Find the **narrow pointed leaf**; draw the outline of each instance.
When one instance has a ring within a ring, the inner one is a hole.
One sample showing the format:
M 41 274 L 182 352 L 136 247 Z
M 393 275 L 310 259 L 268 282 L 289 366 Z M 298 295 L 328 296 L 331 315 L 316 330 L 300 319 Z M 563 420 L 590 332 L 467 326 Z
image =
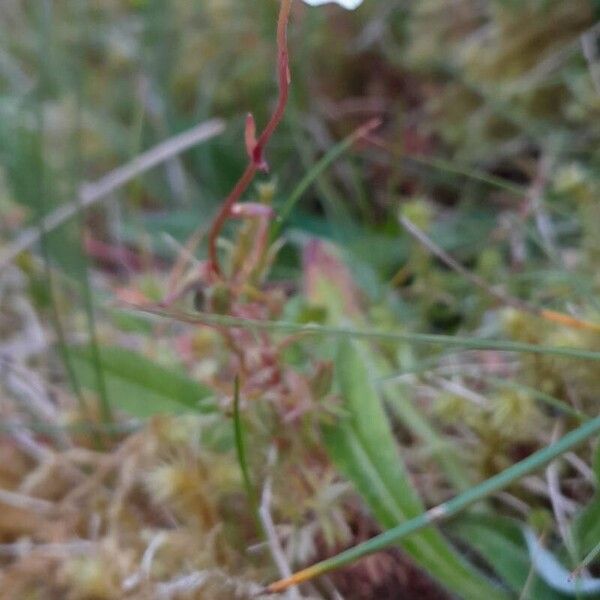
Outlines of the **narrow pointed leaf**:
M 339 389 L 348 415 L 335 425 L 327 426 L 324 431 L 325 442 L 331 457 L 342 473 L 352 481 L 365 500 L 378 522 L 385 528 L 391 528 L 422 513 L 424 508 L 410 481 L 409 476 L 400 457 L 386 414 L 366 366 L 367 362 L 356 343 L 346 340 L 340 343 L 336 365 Z M 402 546 L 417 563 L 447 588 L 465 599 L 505 599 L 506 595 L 466 562 L 436 529 L 431 528 L 420 532 L 403 542 Z
M 115 409 L 124 411 L 142 419 L 157 414 L 178 414 L 195 411 L 207 412 L 212 409 L 211 398 L 213 394 L 210 389 L 196 382 L 180 372 L 166 368 L 138 353 L 118 347 L 103 347 L 99 349 L 100 364 L 103 370 L 107 388 Z M 74 367 L 84 387 L 97 392 L 97 381 L 94 371 L 92 350 L 88 347 L 71 348 L 71 354 Z

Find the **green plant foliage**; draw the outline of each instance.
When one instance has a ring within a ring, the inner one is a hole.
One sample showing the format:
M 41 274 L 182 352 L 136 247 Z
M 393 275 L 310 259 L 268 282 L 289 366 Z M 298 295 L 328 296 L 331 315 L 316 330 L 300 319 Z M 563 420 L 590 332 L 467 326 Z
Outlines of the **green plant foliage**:
M 404 549 L 332 574 L 326 585 L 306 589 L 317 597 L 362 597 L 417 597 L 432 578 L 457 598 L 547 600 L 595 597 L 600 553 L 600 460 L 598 403 L 600 346 L 600 58 L 600 0 L 364 0 L 356 11 L 294 0 L 285 54 L 274 33 L 282 0 L 0 0 L 0 497 L 16 504 L 0 514 L 0 598 L 85 598 L 205 596 L 213 600 L 258 597 L 266 582 L 314 562 L 307 579 L 397 545 Z M 76 201 L 128 166 L 217 117 L 224 125 L 222 135 L 161 158 L 83 210 Z M 257 150 L 246 116 L 251 111 L 258 133 L 272 116 L 289 57 L 290 93 L 283 119 L 265 149 Z M 226 225 L 211 239 L 211 223 L 249 160 L 269 162 L 225 213 Z M 44 559 L 57 540 L 94 549 L 83 557 Z M 41 231 L 44 218 L 67 210 L 70 222 Z M 546 517 L 532 538 L 522 535 L 531 514 Z M 539 470 L 557 458 L 558 486 Z M 222 266 L 221 276 L 206 263 L 209 250 Z M 48 528 L 46 508 L 52 511 L 65 519 Z M 409 218 L 425 237 L 410 232 L 398 216 Z M 34 230 L 41 233 L 23 249 L 19 242 Z
M 379 523 L 387 529 L 422 513 L 424 508 L 411 483 L 400 456 L 386 415 L 376 390 L 371 381 L 365 359 L 352 341 L 340 342 L 336 363 L 337 380 L 344 407 L 348 414 L 336 424 L 325 429 L 325 439 L 330 455 L 343 474 L 351 480 L 364 498 Z M 413 559 L 447 587 L 463 598 L 507 598 L 504 593 L 466 563 L 457 551 L 448 544 L 437 530 L 431 529 L 411 537 L 402 544 Z
M 598 470 L 598 450 L 596 450 L 595 466 L 596 486 L 596 491 L 586 506 L 584 506 L 576 517 L 573 524 L 573 537 L 577 547 L 578 555 L 584 557 L 592 552 L 600 540 L 600 492 L 598 488 L 600 484 L 600 474 Z
M 513 592 L 517 595 L 526 590 L 525 598 L 535 599 L 542 598 L 549 600 L 558 600 L 568 597 L 547 586 L 532 570 L 530 556 L 523 535 L 522 529 L 518 522 L 508 518 L 486 515 L 463 515 L 450 525 L 449 529 L 450 533 L 478 552 L 490 568 L 509 585 Z
M 215 408 L 210 401 L 214 394 L 210 389 L 194 381 L 182 373 L 162 366 L 138 353 L 117 347 L 100 347 L 100 361 L 106 381 L 107 393 L 114 409 L 124 411 L 138 418 L 145 418 L 159 414 L 180 414 L 188 412 L 209 412 Z M 79 379 L 87 389 L 97 392 L 97 382 L 93 368 L 93 355 L 90 347 L 71 347 L 70 356 Z

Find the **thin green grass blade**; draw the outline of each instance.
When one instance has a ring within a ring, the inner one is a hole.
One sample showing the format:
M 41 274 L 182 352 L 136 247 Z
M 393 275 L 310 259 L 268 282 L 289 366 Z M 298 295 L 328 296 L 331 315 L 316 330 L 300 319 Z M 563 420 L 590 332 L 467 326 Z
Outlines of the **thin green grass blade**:
M 262 532 L 262 524 L 259 511 L 258 497 L 255 486 L 253 485 L 248 464 L 244 436 L 244 427 L 241 416 L 240 409 L 240 391 L 239 376 L 236 376 L 234 383 L 233 412 L 233 417 L 235 441 L 237 457 L 246 493 L 258 530 Z
M 51 259 L 51 252 L 48 234 L 44 228 L 43 221 L 48 209 L 47 195 L 51 193 L 52 187 L 49 173 L 44 161 L 45 122 L 43 104 L 46 95 L 50 86 L 48 79 L 50 66 L 48 62 L 49 50 L 52 46 L 52 38 L 51 34 L 52 20 L 50 3 L 44 2 L 36 7 L 35 16 L 39 37 L 37 56 L 37 63 L 39 83 L 33 100 L 36 129 L 35 134 L 27 131 L 27 126 L 23 126 L 25 139 L 20 158 L 14 165 L 14 179 L 19 180 L 23 184 L 23 172 L 29 173 L 29 183 L 19 186 L 18 180 L 15 184 L 26 192 L 23 198 L 32 208 L 40 231 L 40 242 L 46 281 L 47 295 L 49 302 L 52 325 L 56 335 L 58 350 L 69 381 L 83 414 L 89 414 L 89 409 L 69 355 L 66 335 L 55 295 Z
M 541 402 L 563 414 L 568 415 L 576 419 L 580 422 L 584 422 L 591 418 L 584 413 L 571 406 L 564 401 L 551 395 L 541 391 L 533 387 L 514 381 L 488 376 L 484 376 L 483 379 L 499 387 L 511 388 L 522 391 L 533 396 Z
M 588 567 L 600 554 L 600 540 L 592 550 L 591 550 L 578 567 L 578 570 L 582 570 Z
M 194 313 L 164 309 L 157 306 L 140 306 L 132 305 L 128 307 L 136 312 L 141 312 L 180 322 L 263 331 L 303 334 L 307 336 L 328 336 L 344 338 L 366 339 L 444 347 L 454 347 L 466 349 L 491 350 L 510 352 L 557 356 L 567 358 L 595 361 L 600 361 L 600 352 L 563 347 L 545 346 L 518 342 L 445 335 L 380 331 L 372 329 L 360 329 L 349 327 L 323 326 L 315 324 L 304 325 L 283 321 L 268 321 L 240 318 L 200 312 Z
M 454 175 L 468 178 L 502 190 L 517 196 L 522 196 L 528 192 L 525 187 L 514 183 L 504 178 L 494 176 L 474 168 L 465 165 L 461 165 L 454 162 L 439 158 L 429 158 L 409 153 L 405 153 L 400 155 L 405 160 L 413 162 L 447 173 Z
M 558 457 L 600 434 L 600 415 L 565 435 L 558 441 L 538 451 L 506 470 L 448 501 L 367 541 L 295 574 L 290 580 L 284 580 L 271 585 L 268 589 L 274 592 L 283 589 L 288 585 L 306 581 L 342 567 L 369 555 L 396 545 L 406 538 L 439 522 L 459 514 L 473 504 L 507 487 L 524 476 L 536 471 Z
M 354 215 L 348 204 L 348 199 L 342 195 L 338 188 L 334 183 L 330 174 L 327 170 L 323 170 L 314 182 L 317 197 L 324 213 L 325 221 L 336 225 L 331 228 L 331 234 L 334 240 L 342 246 L 346 246 L 350 241 L 352 232 L 357 230 L 357 223 Z M 306 137 L 304 129 L 296 120 L 292 118 L 293 141 L 301 160 L 302 165 L 306 171 L 310 170 L 317 160 L 317 153 L 311 141 Z
M 83 154 L 82 133 L 83 88 L 85 76 L 84 55 L 83 50 L 86 37 L 89 33 L 87 14 L 87 3 L 77 0 L 74 4 L 75 17 L 81 34 L 78 40 L 79 50 L 76 54 L 79 58 L 75 62 L 74 93 L 76 100 L 76 105 L 74 117 L 73 145 L 73 154 L 71 158 L 72 178 L 74 184 L 71 195 L 77 198 L 79 206 L 77 222 L 81 252 L 81 262 L 78 278 L 82 294 L 90 347 L 92 354 L 92 360 L 97 381 L 98 399 L 98 412 L 106 425 L 113 422 L 112 410 L 104 373 L 102 367 L 98 340 L 94 301 L 86 255 L 84 249 L 85 225 L 85 216 L 86 212 L 83 205 L 83 198 L 77 191 L 83 173 L 82 152 Z
M 213 412 L 213 391 L 191 379 L 181 372 L 164 367 L 138 353 L 118 347 L 100 347 L 99 352 L 100 364 L 104 374 L 108 392 L 115 403 L 115 407 L 139 418 L 145 418 L 158 414 L 178 414 L 192 412 Z M 95 359 L 93 349 L 89 346 L 72 348 L 71 356 L 76 373 L 85 387 L 98 393 L 94 363 Z
M 351 134 L 335 145 L 316 163 L 311 167 L 281 207 L 277 211 L 277 217 L 272 228 L 271 235 L 271 239 L 275 239 L 279 234 L 285 221 L 287 220 L 295 207 L 302 197 L 315 182 L 323 172 L 351 148 L 358 138 L 362 134 L 360 129 Z

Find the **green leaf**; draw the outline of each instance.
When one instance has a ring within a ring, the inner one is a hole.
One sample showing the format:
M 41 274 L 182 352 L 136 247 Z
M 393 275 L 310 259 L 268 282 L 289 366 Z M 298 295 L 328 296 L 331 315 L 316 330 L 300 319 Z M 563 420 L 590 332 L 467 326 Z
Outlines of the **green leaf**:
M 475 550 L 486 562 L 491 569 L 506 582 L 515 593 L 525 599 L 533 600 L 539 598 L 546 600 L 559 600 L 566 597 L 548 586 L 532 571 L 532 566 L 520 525 L 517 521 L 506 517 L 481 515 L 464 515 L 460 516 L 457 520 L 450 525 L 449 529 L 452 534 Z
M 598 491 L 576 517 L 573 527 L 573 534 L 577 547 L 579 556 L 584 556 L 593 550 L 600 540 L 600 494 Z
M 456 517 L 468 507 L 506 488 L 519 479 L 539 469 L 570 450 L 583 444 L 600 433 L 600 415 L 571 431 L 555 442 L 535 452 L 519 462 L 437 506 L 395 526 L 367 540 L 294 574 L 290 577 L 269 586 L 269 590 L 274 591 L 280 590 L 291 584 L 310 580 L 347 565 L 367 556 L 391 547 L 424 530 L 434 526 L 436 522 Z M 497 597 L 500 592 L 496 590 L 492 597 Z M 470 594 L 463 597 L 471 598 Z
M 261 521 L 258 495 L 255 487 L 253 483 L 247 459 L 246 447 L 244 437 L 244 425 L 240 411 L 240 392 L 239 377 L 236 376 L 234 384 L 233 420 L 236 451 L 244 486 L 248 500 L 254 516 L 258 531 L 260 531 L 264 534 L 264 529 Z
M 597 489 L 600 484 L 600 444 L 597 444 L 593 454 L 592 465 L 596 480 L 597 491 L 592 497 L 588 504 L 579 512 L 574 521 L 572 529 L 573 537 L 577 547 L 577 551 L 580 556 L 592 555 L 591 561 L 596 556 L 595 551 L 600 541 L 600 491 Z
M 139 418 L 145 418 L 158 414 L 179 414 L 193 411 L 210 412 L 215 408 L 210 400 L 214 393 L 208 388 L 196 382 L 179 372 L 166 368 L 135 352 L 117 347 L 100 347 L 99 354 L 107 389 L 113 408 L 125 411 Z M 95 373 L 91 347 L 70 348 L 70 354 L 74 368 L 83 386 L 97 392 L 97 379 Z
M 342 341 L 339 346 L 336 367 L 339 387 L 348 416 L 336 424 L 324 428 L 325 443 L 332 459 L 343 474 L 352 481 L 365 500 L 375 517 L 384 528 L 391 528 L 422 513 L 424 508 L 410 481 L 409 476 L 398 452 L 388 419 L 374 385 L 369 376 L 366 357 L 361 354 L 356 343 L 351 341 Z M 466 562 L 436 529 L 431 528 L 414 535 L 404 541 L 403 546 L 415 561 L 450 590 L 465 599 L 505 599 L 506 595 Z

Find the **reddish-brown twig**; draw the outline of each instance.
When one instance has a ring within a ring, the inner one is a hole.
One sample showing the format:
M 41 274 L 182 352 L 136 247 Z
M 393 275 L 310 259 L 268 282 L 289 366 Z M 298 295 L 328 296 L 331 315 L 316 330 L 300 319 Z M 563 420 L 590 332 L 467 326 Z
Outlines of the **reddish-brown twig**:
M 287 28 L 291 12 L 292 0 L 281 0 L 277 32 L 279 97 L 276 107 L 267 125 L 256 141 L 255 134 L 255 123 L 253 117 L 249 115 L 246 122 L 246 146 L 249 157 L 249 162 L 244 172 L 223 204 L 212 225 L 208 235 L 209 270 L 214 275 L 218 277 L 222 275 L 218 259 L 217 240 L 224 224 L 230 216 L 233 206 L 238 202 L 253 180 L 258 171 L 268 169 L 264 156 L 264 150 L 274 132 L 283 118 L 289 95 L 290 78 L 288 49 L 287 42 Z

